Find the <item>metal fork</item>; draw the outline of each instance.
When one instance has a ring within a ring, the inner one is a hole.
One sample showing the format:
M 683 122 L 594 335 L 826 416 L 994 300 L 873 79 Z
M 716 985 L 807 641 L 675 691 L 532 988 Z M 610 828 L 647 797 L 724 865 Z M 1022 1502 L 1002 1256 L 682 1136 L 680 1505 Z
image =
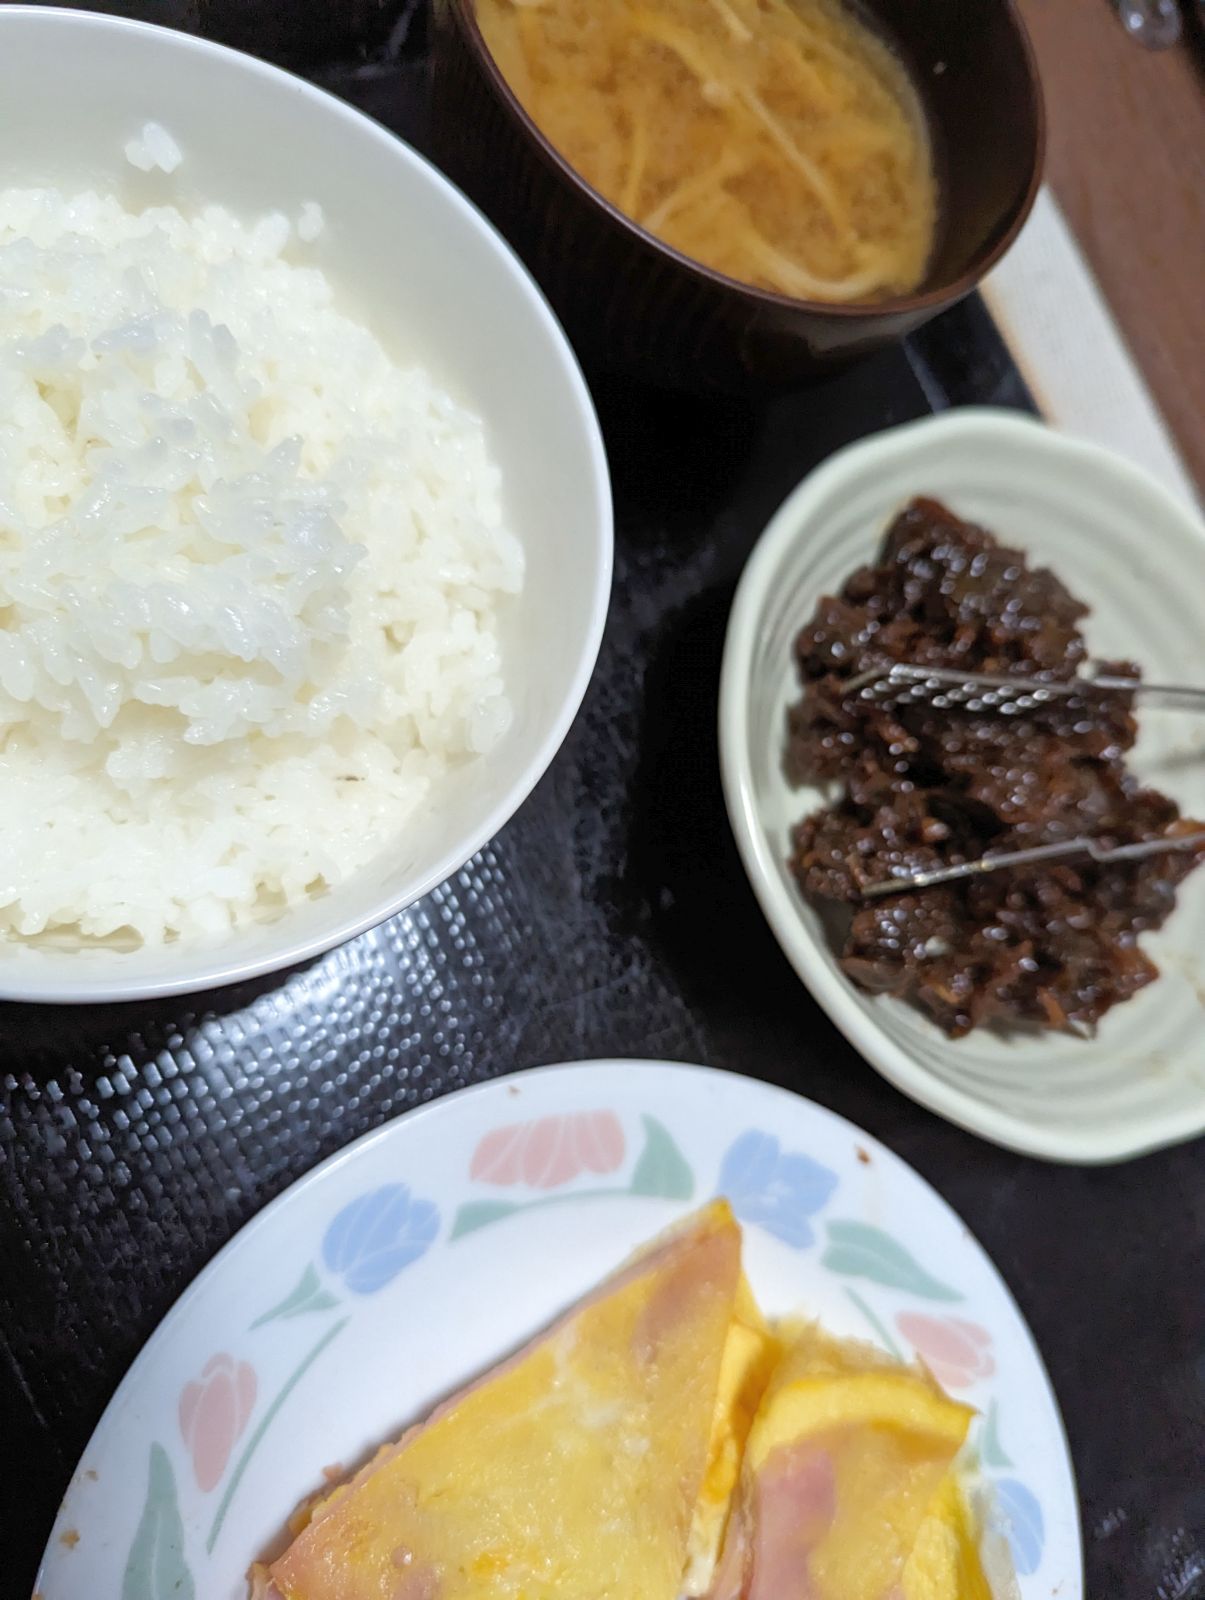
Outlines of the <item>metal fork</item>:
M 1116 692 L 1141 695 L 1146 703 L 1172 709 L 1205 711 L 1205 686 L 1148 683 L 1142 680 L 1108 675 L 1054 679 L 974 673 L 955 669 L 930 667 L 909 663 L 896 663 L 886 668 L 873 668 L 852 678 L 844 685 L 844 694 L 888 704 L 929 704 L 939 710 L 960 708 L 973 712 L 989 711 L 1004 716 L 1018 715 L 1068 696 Z
M 959 865 L 904 874 L 862 888 L 863 897 L 871 898 L 928 887 L 977 876 L 1002 869 L 1081 855 L 1101 864 L 1137 860 L 1163 853 L 1178 853 L 1198 849 L 1205 852 L 1205 829 L 1169 839 L 1163 837 L 1120 846 L 1103 847 L 1095 840 L 1086 836 L 1016 851 L 997 851 Z
M 954 669 L 926 667 L 910 663 L 897 663 L 887 668 L 871 669 L 848 680 L 844 693 L 884 704 L 927 704 L 938 710 L 960 709 L 1014 717 L 1072 695 L 1118 692 L 1141 695 L 1150 703 L 1172 709 L 1205 711 L 1205 687 L 1149 683 L 1136 679 L 1107 675 L 1041 681 L 1026 677 L 970 673 Z M 1083 855 L 1100 864 L 1141 859 L 1158 854 L 1205 848 L 1204 830 L 1170 839 L 1160 838 L 1107 848 L 1086 835 L 1017 851 L 996 851 L 959 865 L 901 874 L 863 888 L 863 897 L 872 898 L 974 877 L 997 870 Z

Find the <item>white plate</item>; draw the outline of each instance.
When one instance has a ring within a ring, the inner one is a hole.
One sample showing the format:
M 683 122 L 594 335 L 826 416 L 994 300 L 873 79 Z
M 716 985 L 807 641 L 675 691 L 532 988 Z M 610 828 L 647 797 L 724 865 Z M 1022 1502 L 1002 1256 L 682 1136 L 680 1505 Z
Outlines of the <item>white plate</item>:
M 843 976 L 816 911 L 803 900 L 787 867 L 790 827 L 824 800 L 819 790 L 792 790 L 781 770 L 786 707 L 799 697 L 789 646 L 823 594 L 836 592 L 855 568 L 872 557 L 891 518 L 916 494 L 935 496 L 1050 567 L 1093 610 L 1084 627 L 1094 655 L 1135 659 L 1151 680 L 1205 683 L 1205 527 L 1144 473 L 1094 446 L 1070 440 L 1013 413 L 965 409 L 876 435 L 839 452 L 806 479 L 773 517 L 742 575 L 728 628 L 720 695 L 720 751 L 726 801 L 743 862 L 777 940 L 813 995 L 867 1060 L 900 1089 L 931 1109 L 999 1144 L 1049 1158 L 1086 1163 L 1122 1159 L 1205 1131 L 1205 869 L 1187 880 L 1169 924 L 1143 943 L 1163 973 L 1159 981 L 1107 1015 L 1092 1041 L 1064 1035 L 1002 1037 L 985 1029 L 953 1042 L 919 1011 L 891 997 L 869 997 Z M 1205 816 L 1205 718 L 1147 709 L 1132 764 L 1141 777 L 1175 797 L 1188 814 Z
M 243 1600 L 247 1565 L 274 1544 L 291 1509 L 320 1483 L 324 1465 L 353 1463 L 550 1320 L 659 1228 L 718 1191 L 728 1194 L 746 1229 L 746 1263 L 755 1289 L 771 1313 L 808 1309 L 837 1332 L 878 1338 L 906 1356 L 919 1349 L 950 1389 L 979 1408 L 978 1446 L 1014 1549 L 1024 1600 L 1079 1600 L 1083 1587 L 1073 1474 L 1055 1401 L 1030 1335 L 1004 1283 L 956 1215 L 903 1163 L 853 1125 L 785 1091 L 699 1067 L 603 1062 L 538 1070 L 460 1093 L 385 1125 L 308 1175 L 249 1224 L 195 1281 L 138 1357 L 98 1426 L 67 1492 L 37 1583 L 45 1600 Z

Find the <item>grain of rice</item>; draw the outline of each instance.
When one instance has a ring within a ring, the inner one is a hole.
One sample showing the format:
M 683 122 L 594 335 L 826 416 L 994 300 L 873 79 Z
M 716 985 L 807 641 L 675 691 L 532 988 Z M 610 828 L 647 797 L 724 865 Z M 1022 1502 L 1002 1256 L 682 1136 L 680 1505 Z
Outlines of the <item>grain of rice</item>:
M 143 126 L 138 136 L 125 144 L 124 153 L 127 160 L 141 171 L 148 172 L 158 169 L 167 174 L 173 173 L 180 165 L 183 159 L 183 154 L 175 139 L 163 126 L 155 122 L 147 122 Z

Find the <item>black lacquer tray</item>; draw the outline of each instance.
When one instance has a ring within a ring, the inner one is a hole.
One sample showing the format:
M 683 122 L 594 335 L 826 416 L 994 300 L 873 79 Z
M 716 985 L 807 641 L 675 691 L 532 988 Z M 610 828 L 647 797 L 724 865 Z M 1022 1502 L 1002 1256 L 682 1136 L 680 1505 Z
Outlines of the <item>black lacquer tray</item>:
M 261 1206 L 319 1160 L 387 1117 L 469 1083 L 542 1062 L 617 1055 L 695 1060 L 783 1083 L 860 1122 L 916 1166 L 962 1214 L 1008 1278 L 1043 1350 L 1066 1420 L 1082 1496 L 1089 1594 L 1095 1600 L 1196 1600 L 1205 1595 L 1205 1145 L 1184 1147 L 1109 1170 L 1054 1168 L 992 1148 L 911 1104 L 872 1072 L 811 1002 L 764 926 L 730 839 L 720 791 L 714 724 L 723 630 L 737 575 L 767 517 L 808 469 L 845 442 L 929 412 L 969 403 L 1032 407 L 1020 377 L 980 301 L 972 298 L 910 341 L 823 385 L 761 405 L 699 403 L 590 374 L 612 461 L 617 513 L 616 583 L 602 655 L 582 712 L 551 770 L 509 827 L 454 880 L 394 920 L 302 970 L 182 1001 L 85 1009 L 0 1006 L 0 1451 L 12 1463 L 0 1479 L 0 1594 L 26 1595 L 58 1500 L 91 1428 L 140 1345 L 199 1268 Z M 292 65 L 422 145 L 426 109 L 425 18 L 420 7 L 365 0 L 135 0 L 108 8 L 209 32 Z

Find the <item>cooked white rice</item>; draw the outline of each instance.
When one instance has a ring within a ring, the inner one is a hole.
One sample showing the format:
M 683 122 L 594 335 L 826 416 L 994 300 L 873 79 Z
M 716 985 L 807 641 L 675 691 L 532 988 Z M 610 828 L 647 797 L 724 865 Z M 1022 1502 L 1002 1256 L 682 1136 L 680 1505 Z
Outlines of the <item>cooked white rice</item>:
M 169 174 L 175 171 L 184 159 L 178 143 L 163 126 L 155 122 L 147 122 L 143 126 L 138 136 L 125 144 L 124 153 L 127 160 L 141 171 L 150 172 L 157 169 Z
M 522 587 L 522 548 L 501 522 L 499 478 L 479 424 L 418 369 L 399 369 L 368 330 L 334 308 L 331 285 L 320 272 L 285 259 L 293 228 L 282 214 L 245 224 L 218 207 L 189 218 L 168 207 L 133 215 L 110 196 L 11 189 L 0 197 L 0 935 L 103 938 L 130 930 L 145 942 L 213 934 L 345 878 L 388 846 L 448 769 L 488 749 L 508 726 L 496 608 Z

